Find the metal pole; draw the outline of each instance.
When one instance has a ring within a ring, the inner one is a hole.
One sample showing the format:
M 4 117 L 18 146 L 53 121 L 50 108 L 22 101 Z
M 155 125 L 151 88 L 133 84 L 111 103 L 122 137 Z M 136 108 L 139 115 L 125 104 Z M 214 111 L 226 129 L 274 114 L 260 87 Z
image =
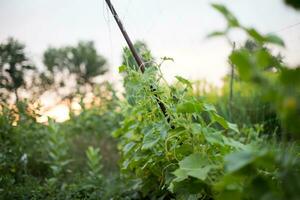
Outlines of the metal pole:
M 229 112 L 230 116 L 230 120 L 232 120 L 231 117 L 232 119 L 232 114 L 233 98 L 233 92 L 234 76 L 234 64 L 232 63 L 230 63 L 231 68 L 230 81 L 230 89 L 229 87 L 230 91 L 229 102 L 229 107 L 230 111 Z M 234 41 L 233 46 L 232 52 L 235 51 L 235 43 Z
M 234 76 L 234 64 L 232 63 L 230 63 L 231 67 L 231 71 L 230 82 L 230 103 L 233 99 L 233 90 Z M 235 41 L 233 44 L 233 50 L 231 51 L 235 51 Z
M 144 72 L 145 70 L 145 66 L 141 58 L 135 49 L 132 42 L 131 41 L 121 21 L 119 17 L 110 0 L 105 0 L 111 12 L 115 19 L 117 24 L 121 31 L 132 53 L 141 71 Z
M 110 0 L 105 0 L 111 12 L 115 19 L 117 24 L 121 31 L 130 49 L 142 73 L 144 73 L 145 69 L 145 66 L 141 58 L 135 49 L 124 27 L 119 17 Z M 156 93 L 154 93 L 155 98 L 160 108 L 168 122 L 170 122 L 170 118 L 167 112 L 166 108 L 164 104 L 160 99 Z M 151 85 L 150 84 L 150 88 L 152 92 L 156 92 L 156 89 Z M 173 126 L 170 127 L 174 128 Z

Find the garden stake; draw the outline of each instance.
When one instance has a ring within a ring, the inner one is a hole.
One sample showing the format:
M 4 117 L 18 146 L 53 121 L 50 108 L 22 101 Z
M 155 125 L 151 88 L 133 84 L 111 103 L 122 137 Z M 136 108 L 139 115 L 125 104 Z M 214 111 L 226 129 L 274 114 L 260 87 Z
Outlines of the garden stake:
M 110 0 L 105 0 L 116 22 L 118 26 L 128 45 L 130 50 L 133 55 L 135 60 L 139 67 L 139 68 L 143 74 L 145 70 L 145 66 L 144 63 L 138 53 L 135 49 L 119 17 Z M 151 85 L 150 84 L 150 88 L 153 93 L 154 91 L 154 95 L 157 102 L 160 108 L 168 122 L 169 124 L 170 122 L 170 118 L 167 113 L 165 105 L 163 103 L 155 92 L 156 92 L 156 89 Z

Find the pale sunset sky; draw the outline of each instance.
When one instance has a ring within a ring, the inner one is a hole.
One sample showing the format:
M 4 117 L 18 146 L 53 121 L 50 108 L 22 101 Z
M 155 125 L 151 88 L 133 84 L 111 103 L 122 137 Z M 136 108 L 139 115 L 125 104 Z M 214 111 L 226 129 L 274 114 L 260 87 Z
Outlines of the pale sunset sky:
M 221 85 L 222 77 L 228 72 L 227 56 L 231 51 L 225 40 L 221 38 L 215 39 L 206 39 L 206 35 L 212 31 L 224 28 L 225 22 L 221 15 L 211 8 L 210 3 L 221 3 L 225 5 L 235 14 L 242 24 L 252 26 L 265 33 L 274 32 L 284 39 L 286 43 L 286 49 L 280 49 L 285 57 L 287 62 L 294 65 L 300 64 L 300 13 L 291 8 L 284 5 L 283 0 L 217 0 L 213 1 L 207 0 L 112 0 L 132 40 L 142 40 L 146 42 L 154 55 L 158 58 L 165 56 L 174 58 L 175 63 L 166 63 L 163 67 L 163 71 L 168 81 L 172 81 L 176 74 L 193 80 L 204 79 L 217 85 Z M 74 45 L 80 40 L 90 40 L 94 41 L 98 51 L 108 59 L 111 71 L 105 77 L 114 82 L 121 81 L 117 69 L 121 62 L 121 50 L 126 44 L 106 6 L 104 0 L 0 0 L 0 41 L 4 41 L 7 37 L 12 36 L 26 44 L 28 53 L 40 67 L 43 51 L 50 46 Z M 236 36 L 241 39 L 237 43 L 242 41 L 242 37 Z

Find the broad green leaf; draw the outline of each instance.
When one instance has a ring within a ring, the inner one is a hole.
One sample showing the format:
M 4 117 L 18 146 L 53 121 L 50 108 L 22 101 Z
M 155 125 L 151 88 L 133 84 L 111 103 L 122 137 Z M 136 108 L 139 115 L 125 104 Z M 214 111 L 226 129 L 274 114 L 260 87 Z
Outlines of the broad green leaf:
M 235 176 L 231 174 L 226 174 L 226 175 L 222 177 L 222 179 L 215 184 L 214 185 L 214 190 L 218 192 L 218 196 L 217 196 L 216 200 L 235 200 L 242 199 L 242 192 L 243 186 L 239 183 L 243 182 L 243 177 L 237 176 Z
M 265 50 L 259 50 L 259 51 L 255 53 L 256 63 L 259 68 L 264 70 L 265 69 L 272 66 L 273 58 L 271 54 L 270 56 L 270 53 Z
M 276 35 L 272 34 L 267 34 L 265 37 L 265 41 L 269 43 L 276 44 L 283 47 L 285 46 L 284 42 L 281 38 Z
M 123 65 L 119 67 L 119 73 L 121 73 L 127 70 L 127 66 Z
M 203 131 L 203 135 L 204 133 L 205 138 L 207 141 L 208 142 L 211 144 L 217 144 L 223 146 L 224 146 L 224 144 L 222 132 L 217 132 Z
M 178 81 L 186 85 L 187 87 L 192 88 L 192 86 L 191 82 L 184 78 L 180 76 L 175 76 Z
M 147 132 L 144 137 L 143 142 L 143 144 L 142 149 L 144 150 L 149 149 L 156 145 L 159 142 L 160 138 L 160 134 L 156 132 L 153 130 L 148 132 Z
M 242 168 L 250 163 L 254 161 L 255 157 L 251 151 L 247 150 L 244 151 L 236 152 L 228 155 L 228 156 L 225 157 L 225 171 L 231 173 L 236 171 Z
M 265 40 L 264 36 L 262 35 L 256 30 L 252 28 L 246 28 L 245 30 L 248 34 L 249 36 L 253 38 L 256 42 L 261 43 L 263 43 Z
M 224 118 L 219 115 L 215 113 L 210 114 L 212 115 L 212 120 L 213 120 L 219 123 L 223 128 L 228 129 L 229 128 L 228 123 Z
M 214 106 L 210 104 L 205 104 L 207 103 L 203 104 L 204 110 L 208 112 L 217 112 Z
M 239 130 L 237 125 L 229 122 L 227 122 L 228 126 L 228 128 L 236 132 L 237 133 L 239 133 Z
M 258 31 L 252 28 L 246 28 L 244 29 L 248 34 L 248 35 L 254 39 L 256 41 L 262 44 L 265 43 L 277 44 L 277 45 L 281 46 L 285 46 L 284 41 L 279 37 L 273 34 L 269 34 L 265 35 L 260 34 Z
M 225 137 L 223 137 L 224 144 L 230 146 L 235 149 L 241 150 L 245 150 L 246 149 L 246 145 L 243 144 L 231 138 Z
M 251 80 L 249 79 L 253 76 L 254 72 L 253 62 L 251 57 L 253 57 L 245 50 L 234 51 L 230 56 L 230 61 L 235 65 L 238 70 L 240 77 L 245 80 Z
M 177 179 L 174 179 L 181 181 L 185 179 L 189 176 L 196 178 L 197 178 L 203 181 L 207 178 L 208 174 L 213 167 L 214 166 L 210 165 L 208 159 L 202 155 L 197 153 L 195 153 L 185 158 L 181 161 L 179 163 L 179 169 L 178 169 L 173 173 L 176 175 L 178 175 Z
M 197 123 L 193 123 L 191 127 L 192 128 L 192 132 L 194 135 L 198 135 L 202 133 L 202 128 L 201 124 Z
M 217 144 L 223 146 L 224 146 L 224 144 L 222 132 L 218 131 L 216 131 L 213 129 L 208 128 L 206 127 L 202 127 L 200 124 L 194 123 L 192 125 L 192 132 L 195 136 L 196 135 L 202 134 L 207 142 L 212 145 Z
M 131 143 L 127 143 L 123 148 L 124 155 L 127 155 L 133 148 L 136 144 L 135 142 L 129 142 Z
M 257 168 L 263 168 L 267 169 L 274 170 L 274 154 L 267 149 L 253 149 L 253 147 L 246 146 L 242 151 L 232 153 L 225 157 L 225 171 L 229 173 L 237 172 L 238 171 L 247 166 L 252 165 L 256 167 Z
M 229 27 L 238 27 L 240 26 L 238 21 L 236 17 L 224 6 L 219 4 L 212 4 L 212 7 L 219 11 L 226 19 Z
M 187 171 L 187 174 L 192 177 L 197 178 L 203 181 L 207 178 L 208 174 L 212 168 L 212 166 L 208 165 L 206 166 L 205 166 L 201 168 L 195 169 L 191 169 Z
M 172 181 L 178 182 L 182 181 L 188 178 L 188 175 L 186 170 L 182 169 L 181 170 L 180 168 L 176 170 L 172 173 L 177 177 Z
M 177 105 L 177 109 L 176 109 L 178 113 L 198 113 L 202 111 L 202 104 L 200 102 L 186 101 L 188 102 L 179 103 L 181 104 Z
M 193 153 L 195 154 L 192 154 L 180 161 L 179 164 L 180 168 L 183 169 L 189 170 L 190 169 L 195 169 L 200 168 L 208 164 L 208 159 L 202 155 L 198 153 Z
M 283 85 L 293 87 L 297 86 L 300 87 L 300 67 L 296 67 L 298 68 L 290 69 L 286 68 L 282 70 L 281 74 L 280 75 L 279 79 Z

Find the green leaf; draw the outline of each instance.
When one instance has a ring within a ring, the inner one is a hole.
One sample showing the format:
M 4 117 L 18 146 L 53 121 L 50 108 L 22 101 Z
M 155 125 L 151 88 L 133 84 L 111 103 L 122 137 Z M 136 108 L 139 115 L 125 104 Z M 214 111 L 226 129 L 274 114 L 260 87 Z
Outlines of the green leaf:
M 194 169 L 188 169 L 188 170 L 187 174 L 192 177 L 197 178 L 203 181 L 207 178 L 208 174 L 212 168 L 212 166 L 208 165 L 206 166 L 204 166 L 200 168 Z
M 119 73 L 125 72 L 127 70 L 127 66 L 123 65 L 119 67 Z
M 192 86 L 191 82 L 184 78 L 180 76 L 175 76 L 178 81 L 186 85 L 187 87 L 192 88 Z
M 292 69 L 287 68 L 283 69 L 280 74 L 279 77 L 280 82 L 284 85 L 287 86 L 291 86 L 289 87 L 297 88 L 294 86 L 298 86 L 299 89 L 300 85 L 300 66 L 296 68 L 290 68 Z
M 246 145 L 243 144 L 231 138 L 225 137 L 223 137 L 224 143 L 226 145 L 230 146 L 235 149 L 241 150 L 245 150 L 246 149 Z
M 237 133 L 239 133 L 239 130 L 237 125 L 229 122 L 227 122 L 228 126 L 228 128 L 236 132 Z
M 214 37 L 223 36 L 227 33 L 223 31 L 216 31 L 214 32 L 213 32 L 207 35 L 208 38 Z
M 259 68 L 264 70 L 265 69 L 271 66 L 272 66 L 273 58 L 271 54 L 267 51 L 263 49 L 264 50 L 260 50 L 255 53 L 256 63 Z
M 223 128 L 228 129 L 229 128 L 228 123 L 224 118 L 219 115 L 215 113 L 210 114 L 212 115 L 212 120 L 213 120 L 219 123 Z
M 256 41 L 261 44 L 266 43 L 276 44 L 283 47 L 285 46 L 284 41 L 279 37 L 273 34 L 269 34 L 265 35 L 260 34 L 258 31 L 252 28 L 244 28 L 244 29 L 248 34 L 251 37 Z
M 232 53 L 229 58 L 230 58 L 230 61 L 235 65 L 238 70 L 240 77 L 245 80 L 250 80 L 254 73 L 253 60 L 252 62 L 251 55 L 245 50 L 240 50 Z
M 151 148 L 157 144 L 159 142 L 160 138 L 160 134 L 159 134 L 152 129 L 153 130 L 148 131 L 145 135 L 143 139 L 143 143 L 142 150 L 146 150 Z
M 182 181 L 188 178 L 188 175 L 186 170 L 182 169 L 181 170 L 180 168 L 176 170 L 172 173 L 177 177 L 172 181 L 178 182 Z
M 231 173 L 236 171 L 242 168 L 250 163 L 254 161 L 255 158 L 252 152 L 247 150 L 246 151 L 242 151 L 233 153 L 225 157 L 225 171 Z
M 192 132 L 194 135 L 198 135 L 201 134 L 203 128 L 202 128 L 201 124 L 197 123 L 193 123 L 191 127 L 192 128 Z
M 236 17 L 224 6 L 219 4 L 212 4 L 213 9 L 214 8 L 222 14 L 226 19 L 229 27 L 238 27 L 240 26 L 238 21 Z
M 253 147 L 246 146 L 243 151 L 236 152 L 229 155 L 225 157 L 225 171 L 229 173 L 231 173 L 239 171 L 247 166 L 252 165 L 256 167 L 254 168 L 263 168 L 271 170 L 275 170 L 274 163 L 274 156 L 273 152 L 272 152 L 267 149 L 253 149 Z
M 224 144 L 222 132 L 218 131 L 220 132 L 213 132 L 207 131 L 203 131 L 203 133 L 207 142 L 211 144 L 217 144 L 223 146 L 224 146 Z
M 263 43 L 265 40 L 264 36 L 258 32 L 253 28 L 245 28 L 246 33 L 247 32 L 249 36 L 253 38 L 256 42 L 261 43 Z
M 276 35 L 272 34 L 269 34 L 265 36 L 265 41 L 269 43 L 276 44 L 283 47 L 285 46 L 284 42 L 281 38 Z
M 217 112 L 214 106 L 210 104 L 205 104 L 207 103 L 203 104 L 204 110 L 207 112 Z
M 203 181 L 207 178 L 208 174 L 213 167 L 212 165 L 209 165 L 208 159 L 202 155 L 198 153 L 194 153 L 180 161 L 179 164 L 179 169 L 178 169 L 173 173 L 178 177 L 173 181 L 181 181 L 185 179 L 189 176 L 196 178 L 197 178 Z
M 186 101 L 188 102 L 179 103 L 181 104 L 177 105 L 177 109 L 176 109 L 178 113 L 198 113 L 202 111 L 203 109 L 202 104 L 200 102 Z

